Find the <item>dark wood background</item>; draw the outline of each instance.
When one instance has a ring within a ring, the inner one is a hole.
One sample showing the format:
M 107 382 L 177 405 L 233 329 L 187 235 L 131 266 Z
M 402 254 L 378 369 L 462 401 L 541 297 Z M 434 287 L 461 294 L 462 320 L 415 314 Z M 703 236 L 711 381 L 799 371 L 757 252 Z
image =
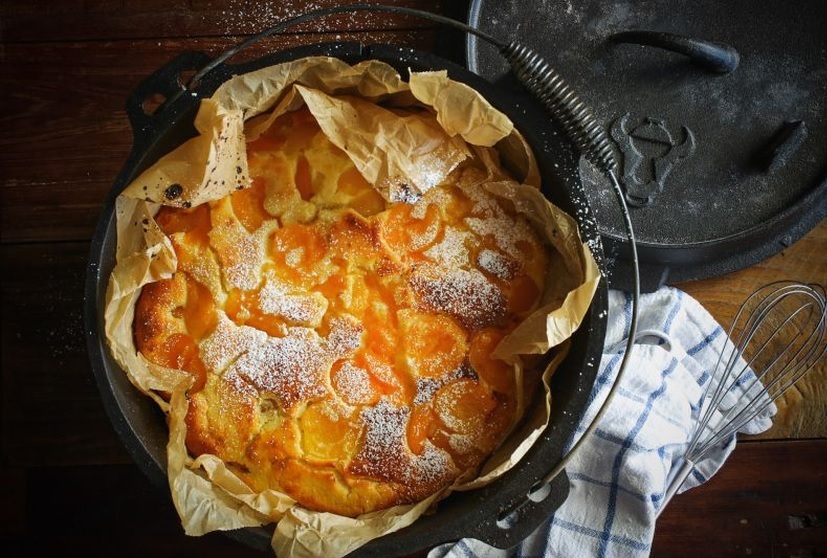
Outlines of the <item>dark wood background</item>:
M 4 0 L 0 5 L 0 147 L 2 327 L 2 416 L 0 467 L 0 548 L 6 554 L 141 556 L 262 556 L 220 533 L 195 539 L 183 535 L 166 490 L 151 483 L 131 460 L 105 413 L 86 354 L 83 291 L 91 238 L 106 196 L 132 147 L 132 131 L 123 108 L 127 96 L 144 78 L 183 51 L 196 50 L 215 56 L 240 40 L 302 10 L 341 3 L 328 0 L 312 2 L 245 2 L 241 0 L 76 0 L 52 1 Z M 652 556 L 827 556 L 827 430 L 823 420 L 807 418 L 795 426 L 775 429 L 758 440 L 742 440 L 722 470 L 707 484 L 675 498 L 661 518 L 655 536 Z M 718 278 L 678 285 L 699 300 L 725 325 L 746 293 L 767 281 L 788 277 L 821 282 L 827 278 L 827 223 L 822 222 L 815 230 L 765 263 Z M 280 38 L 279 46 L 348 39 L 397 44 L 443 53 L 452 48 L 433 24 L 404 17 L 368 14 L 364 17 L 340 16 Z M 464 18 L 460 2 L 413 0 L 395 3 Z M 273 45 L 264 43 L 248 53 L 254 57 Z M 824 390 L 814 395 L 824 407 Z M 816 373 L 827 382 L 824 365 Z

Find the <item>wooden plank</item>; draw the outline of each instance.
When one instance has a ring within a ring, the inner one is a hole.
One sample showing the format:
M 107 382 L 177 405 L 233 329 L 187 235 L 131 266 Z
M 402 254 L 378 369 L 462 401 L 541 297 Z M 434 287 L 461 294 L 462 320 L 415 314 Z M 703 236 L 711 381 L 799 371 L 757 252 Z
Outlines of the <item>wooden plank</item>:
M 827 471 L 823 466 L 827 451 L 827 440 L 806 442 L 794 441 L 740 443 L 721 471 L 703 486 L 675 497 L 661 517 L 655 533 L 651 558 L 677 558 L 750 556 L 755 558 L 782 556 L 817 557 L 827 553 Z M 0 541 L 6 549 L 36 541 L 47 554 L 71 555 L 73 550 L 95 549 L 98 554 L 156 555 L 163 548 L 166 555 L 195 554 L 203 557 L 263 555 L 221 534 L 213 534 L 203 537 L 188 537 L 183 534 L 166 489 L 152 485 L 133 465 L 31 468 L 26 471 L 7 471 L 0 479 L 0 488 L 24 504 L 9 512 L 7 528 L 0 532 Z M 54 510 L 61 510 L 60 521 L 55 521 Z
M 6 0 L 0 6 L 0 34 L 6 43 L 50 42 L 54 41 L 97 40 L 158 38 L 235 37 L 252 35 L 310 11 L 356 2 L 341 2 L 333 0 L 317 0 L 311 3 L 273 2 L 251 2 L 243 0 L 196 0 L 82 1 L 78 0 L 55 2 L 48 0 Z M 402 30 L 435 28 L 436 24 L 425 19 L 378 12 L 354 12 L 321 18 L 291 28 L 291 32 L 338 32 L 346 29 L 351 31 Z M 442 3 L 429 0 L 408 0 L 385 3 L 440 13 Z
M 234 556 L 260 555 L 220 533 L 194 539 L 183 534 L 165 488 L 153 486 L 131 461 L 107 418 L 86 357 L 82 311 L 88 243 L 104 198 L 132 146 L 132 133 L 123 108 L 127 96 L 141 80 L 184 50 L 198 50 L 213 56 L 280 19 L 295 14 L 296 2 L 245 2 L 241 0 L 6 0 L 0 4 L 0 85 L 4 89 L 0 115 L 0 261 L 2 364 L 0 421 L 0 489 L 4 494 L 0 526 L 0 547 L 21 555 L 35 548 L 50 555 L 99 554 Z M 793 441 L 742 441 L 719 473 L 705 485 L 675 498 L 659 521 L 652 556 L 827 556 L 825 439 Z M 723 277 L 679 286 L 700 300 L 725 325 L 749 290 L 771 279 L 786 277 L 824 281 L 827 276 L 827 222 L 822 224 L 796 244 L 755 267 Z M 344 18 L 260 44 L 247 55 L 252 58 L 276 48 L 330 40 L 364 39 L 433 51 L 439 43 L 435 25 L 402 18 Z M 825 436 L 823 415 L 794 411 L 800 424 L 770 431 L 767 436 Z M 460 3 L 410 0 L 398 4 L 462 14 Z M 827 400 L 827 393 L 813 391 L 788 408 L 801 410 L 803 405 Z M 340 2 L 319 0 L 305 6 L 320 7 Z
M 33 547 L 46 556 L 209 556 L 260 557 L 267 555 L 242 544 L 221 533 L 213 533 L 200 537 L 189 537 L 184 534 L 167 490 L 150 483 L 134 465 L 37 468 L 5 471 L 0 477 L 0 489 L 14 496 L 17 506 L 7 508 L 4 513 L 8 517 L 0 532 L 0 546 L 7 551 L 14 550 L 16 556 L 31 554 Z
M 702 486 L 675 496 L 659 519 L 656 529 L 651 557 L 658 558 L 750 556 L 754 558 L 784 556 L 811 557 L 827 555 L 827 468 L 823 465 L 827 460 L 827 440 L 804 441 L 741 441 L 720 471 Z
M 54 244 L 5 245 L 0 248 L 2 299 L 2 320 L 0 332 L 2 336 L 2 447 L 3 465 L 14 467 L 69 465 L 100 463 L 129 463 L 130 459 L 112 427 L 95 383 L 87 353 L 83 321 L 83 290 L 89 243 Z

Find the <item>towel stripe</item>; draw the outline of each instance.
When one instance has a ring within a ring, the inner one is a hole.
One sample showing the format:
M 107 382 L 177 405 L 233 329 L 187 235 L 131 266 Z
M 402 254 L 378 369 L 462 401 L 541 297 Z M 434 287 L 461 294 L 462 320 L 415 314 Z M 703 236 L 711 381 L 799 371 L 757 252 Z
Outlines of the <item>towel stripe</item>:
M 673 293 L 678 295 L 673 303 L 671 308 L 667 315 L 663 329 L 667 334 L 671 333 L 672 324 L 682 308 L 684 303 L 684 293 L 675 289 L 670 289 Z
M 613 485 L 608 481 L 602 481 L 580 473 L 569 473 L 568 475 L 570 479 L 588 483 L 603 488 L 609 488 Z M 623 486 L 619 486 L 619 491 L 643 502 L 647 502 L 650 500 L 649 496 L 640 493 Z
M 650 393 L 647 403 L 631 431 L 628 433 L 627 437 L 615 458 L 612 469 L 612 487 L 609 494 L 608 510 L 604 524 L 603 531 L 598 549 L 598 556 L 602 558 L 607 555 L 608 545 L 616 514 L 617 496 L 618 491 L 617 487 L 624 457 L 627 452 L 633 444 L 633 440 L 646 421 L 655 401 L 665 390 L 665 384 L 661 384 L 660 388 Z M 664 372 L 664 377 L 677 367 L 677 360 L 673 358 L 669 366 Z
M 606 539 L 610 542 L 615 543 L 632 548 L 637 550 L 646 551 L 650 549 L 650 544 L 623 536 L 615 534 L 609 534 L 574 523 L 560 519 L 555 516 L 552 520 L 552 524 L 563 529 L 595 538 L 602 539 Z

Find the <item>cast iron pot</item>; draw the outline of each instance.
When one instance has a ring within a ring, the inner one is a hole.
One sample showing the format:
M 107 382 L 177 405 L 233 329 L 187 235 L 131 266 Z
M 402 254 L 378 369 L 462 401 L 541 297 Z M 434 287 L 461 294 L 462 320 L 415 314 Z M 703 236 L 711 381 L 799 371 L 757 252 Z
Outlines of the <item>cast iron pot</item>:
M 279 52 L 241 65 L 220 64 L 205 75 L 194 94 L 181 86 L 180 77 L 198 71 L 212 60 L 205 54 L 187 51 L 144 80 L 129 97 L 126 108 L 134 134 L 134 145 L 106 200 L 91 246 L 85 289 L 85 317 L 87 342 L 93 372 L 109 418 L 133 459 L 153 482 L 168 492 L 165 449 L 169 435 L 163 415 L 155 402 L 138 391 L 109 353 L 103 329 L 103 311 L 108 280 L 115 262 L 116 237 L 115 198 L 129 183 L 164 154 L 196 134 L 192 123 L 201 97 L 210 96 L 220 84 L 233 75 L 311 55 L 334 56 L 350 63 L 373 58 L 394 66 L 404 78 L 408 71 L 447 70 L 450 77 L 476 89 L 495 107 L 507 114 L 525 137 L 538 159 L 546 197 L 578 220 L 582 235 L 601 267 L 604 260 L 600 238 L 579 179 L 578 153 L 559 127 L 554 124 L 542 107 L 522 88 L 497 86 L 460 66 L 432 54 L 395 46 L 348 43 L 324 43 Z M 564 471 L 540 491 L 535 485 L 563 458 L 584 411 L 597 371 L 606 330 L 608 287 L 603 278 L 582 326 L 575 332 L 569 354 L 552 378 L 553 405 L 550 425 L 524 458 L 502 478 L 483 488 L 452 494 L 439 503 L 435 514 L 423 516 L 409 526 L 368 543 L 353 555 L 405 556 L 469 536 L 503 549 L 519 543 L 552 515 L 568 495 L 569 483 Z M 273 528 L 249 528 L 227 533 L 243 543 L 268 551 Z M 161 96 L 167 100 L 151 114 L 144 112 L 143 101 Z

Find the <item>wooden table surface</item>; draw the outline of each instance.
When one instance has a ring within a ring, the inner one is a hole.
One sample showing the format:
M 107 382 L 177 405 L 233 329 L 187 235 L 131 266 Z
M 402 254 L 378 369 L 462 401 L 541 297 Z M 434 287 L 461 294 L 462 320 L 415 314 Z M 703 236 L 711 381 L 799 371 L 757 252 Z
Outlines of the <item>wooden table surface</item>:
M 0 463 L 0 548 L 20 554 L 41 550 L 46 555 L 189 556 L 229 556 L 262 555 L 221 534 L 192 539 L 183 535 L 166 491 L 150 483 L 129 457 L 104 411 L 87 356 L 83 318 L 83 292 L 90 242 L 105 198 L 130 151 L 133 135 L 124 110 L 125 99 L 140 81 L 184 50 L 198 50 L 215 56 L 247 36 L 301 11 L 302 2 L 245 2 L 241 0 L 68 0 L 61 2 L 5 0 L 0 5 L 0 78 L 2 85 L 0 148 L 2 307 L 2 455 Z M 827 424 L 815 419 L 779 427 L 757 440 L 742 439 L 722 470 L 705 485 L 675 497 L 657 525 L 652 556 L 827 556 Z M 725 276 L 678 285 L 701 302 L 722 323 L 727 325 L 746 293 L 768 281 L 784 278 L 823 282 L 827 277 L 827 221 L 764 263 Z M 341 17 L 280 39 L 284 45 L 353 39 L 405 45 L 433 52 L 446 47 L 435 25 L 408 18 L 375 16 L 361 18 Z M 464 18 L 456 3 L 413 0 L 397 3 Z M 321 7 L 338 3 L 320 0 L 307 6 Z M 813 404 L 805 397 L 791 405 Z M 824 363 L 817 373 L 827 381 Z

